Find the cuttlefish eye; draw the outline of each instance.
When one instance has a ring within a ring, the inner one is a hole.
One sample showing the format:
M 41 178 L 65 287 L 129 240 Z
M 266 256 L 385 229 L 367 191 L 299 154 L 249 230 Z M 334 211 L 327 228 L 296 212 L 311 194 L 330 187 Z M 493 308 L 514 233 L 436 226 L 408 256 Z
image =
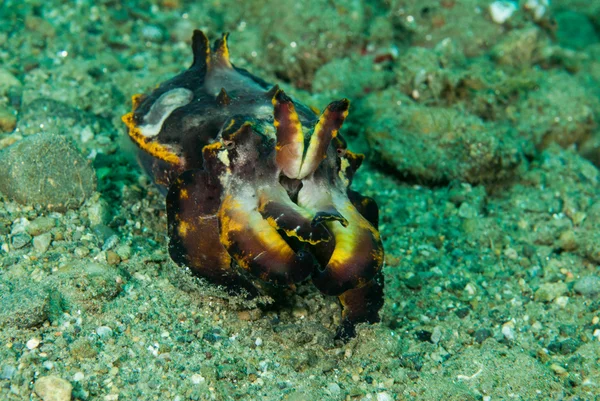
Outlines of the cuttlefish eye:
M 340 157 L 344 157 L 346 155 L 347 149 L 343 148 L 339 148 L 335 151 L 337 151 L 337 155 Z

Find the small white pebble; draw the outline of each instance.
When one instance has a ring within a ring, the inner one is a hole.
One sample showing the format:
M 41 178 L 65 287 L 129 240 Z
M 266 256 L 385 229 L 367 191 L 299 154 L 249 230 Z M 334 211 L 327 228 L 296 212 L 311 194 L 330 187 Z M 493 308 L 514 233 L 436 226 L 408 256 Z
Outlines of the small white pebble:
M 43 367 L 47 370 L 51 370 L 54 366 L 53 362 L 49 361 L 46 361 L 42 363 Z
M 439 327 L 437 325 L 433 330 L 431 337 L 431 341 L 433 344 L 437 344 L 441 339 L 442 337 L 442 333 Z
M 377 401 L 391 401 L 393 400 L 391 396 L 386 392 L 381 392 L 377 394 Z
M 199 384 L 205 381 L 205 378 L 199 374 L 195 374 L 191 376 L 191 380 L 193 384 Z
M 494 1 L 489 7 L 490 16 L 494 22 L 498 24 L 502 24 L 506 22 L 513 14 L 517 9 L 516 4 L 511 1 Z
M 76 372 L 73 376 L 73 381 L 78 382 L 83 380 L 84 379 L 84 375 L 83 372 Z
M 260 338 L 256 338 L 255 343 L 256 346 L 258 347 L 262 345 L 263 344 L 263 340 Z
M 534 17 L 534 20 L 538 20 L 543 17 L 549 4 L 549 0 L 527 0 L 524 6 L 524 8 L 531 11 Z
M 592 324 L 594 324 L 594 325 L 599 323 L 600 322 L 600 318 L 598 316 L 594 316 L 592 319 Z
M 516 260 L 518 258 L 518 254 L 516 250 L 512 248 L 509 247 L 504 250 L 504 256 L 512 260 Z
M 600 329 L 596 329 L 595 331 L 594 329 L 593 336 L 596 337 L 600 342 Z
M 569 297 L 565 296 L 560 296 L 556 298 L 554 302 L 560 307 L 563 308 L 567 305 L 569 301 Z
M 40 340 L 36 338 L 31 338 L 33 339 L 28 340 L 26 344 L 26 347 L 30 350 L 36 349 L 39 345 L 40 344 Z
M 82 143 L 86 143 L 93 139 L 94 137 L 94 133 L 89 125 L 83 128 L 80 134 L 81 141 Z
M 476 291 L 476 287 L 472 284 L 471 283 L 467 283 L 464 289 L 470 295 L 475 295 Z
M 510 341 L 514 340 L 515 336 L 514 327 L 514 323 L 511 321 L 505 323 L 502 327 L 502 333 L 505 338 Z

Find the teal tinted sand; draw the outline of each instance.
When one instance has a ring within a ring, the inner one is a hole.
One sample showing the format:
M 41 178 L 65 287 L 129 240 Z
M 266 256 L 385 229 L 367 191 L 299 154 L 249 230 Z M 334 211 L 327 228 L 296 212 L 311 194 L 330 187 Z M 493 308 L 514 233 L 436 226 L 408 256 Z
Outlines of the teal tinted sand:
M 114 2 L 4 1 L 0 5 L 0 400 L 403 400 L 594 399 L 600 396 L 600 194 L 598 117 L 600 112 L 600 3 L 580 0 L 474 0 L 310 1 L 204 2 L 177 0 Z M 308 282 L 281 298 L 236 296 L 196 278 L 169 260 L 165 199 L 137 166 L 121 117 L 131 109 L 130 94 L 147 92 L 191 65 L 190 40 L 193 29 L 201 29 L 213 38 L 230 31 L 231 62 L 280 87 L 304 104 L 322 110 L 332 99 L 349 98 L 352 106 L 342 131 L 350 148 L 367 156 L 352 186 L 379 203 L 381 236 L 385 244 L 385 300 L 380 323 L 358 326 L 357 337 L 346 343 L 333 339 L 342 312 L 335 297 L 324 296 Z

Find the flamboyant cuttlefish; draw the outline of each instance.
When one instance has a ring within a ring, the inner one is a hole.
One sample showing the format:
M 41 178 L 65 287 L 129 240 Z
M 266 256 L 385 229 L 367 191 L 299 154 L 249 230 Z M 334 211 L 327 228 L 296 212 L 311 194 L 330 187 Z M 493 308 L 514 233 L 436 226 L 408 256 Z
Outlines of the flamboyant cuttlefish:
M 282 90 L 231 64 L 226 34 L 216 41 L 212 49 L 206 36 L 196 29 L 192 37 L 193 63 L 189 69 L 162 84 L 150 93 L 133 97 L 133 111 L 123 116 L 131 139 L 139 146 L 139 162 L 166 195 L 170 257 L 178 264 L 189 268 L 194 274 L 228 287 L 254 289 L 265 285 L 290 287 L 309 278 L 323 294 L 338 296 L 343 307 L 342 322 L 337 334 L 341 338 L 353 337 L 356 323 L 378 321 L 378 313 L 383 303 L 383 281 L 381 271 L 384 253 L 378 229 L 378 208 L 374 200 L 350 189 L 352 179 L 365 156 L 348 151 L 339 131 L 348 112 L 349 102 L 345 99 L 330 103 L 320 116 L 309 108 L 291 99 Z

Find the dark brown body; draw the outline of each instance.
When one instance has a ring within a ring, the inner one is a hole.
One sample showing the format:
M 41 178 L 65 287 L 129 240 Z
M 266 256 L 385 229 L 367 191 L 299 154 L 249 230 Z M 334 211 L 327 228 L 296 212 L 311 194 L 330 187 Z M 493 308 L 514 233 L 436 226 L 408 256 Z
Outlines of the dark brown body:
M 325 294 L 338 296 L 344 307 L 344 323 L 337 334 L 341 337 L 353 336 L 355 323 L 377 321 L 382 302 L 382 280 L 383 248 L 377 231 L 378 211 L 374 201 L 349 189 L 353 177 L 364 157 L 349 151 L 338 132 L 347 114 L 348 103 L 345 99 L 331 103 L 321 115 L 287 97 L 282 91 L 230 63 L 226 35 L 216 42 L 211 52 L 205 35 L 196 30 L 193 39 L 194 62 L 188 70 L 164 83 L 148 95 L 134 97 L 134 111 L 123 117 L 132 139 L 140 148 L 140 163 L 167 195 L 170 244 L 169 251 L 174 261 L 213 282 L 231 287 L 243 287 L 253 292 L 256 284 L 265 283 L 276 286 L 289 286 L 311 277 L 315 285 Z

